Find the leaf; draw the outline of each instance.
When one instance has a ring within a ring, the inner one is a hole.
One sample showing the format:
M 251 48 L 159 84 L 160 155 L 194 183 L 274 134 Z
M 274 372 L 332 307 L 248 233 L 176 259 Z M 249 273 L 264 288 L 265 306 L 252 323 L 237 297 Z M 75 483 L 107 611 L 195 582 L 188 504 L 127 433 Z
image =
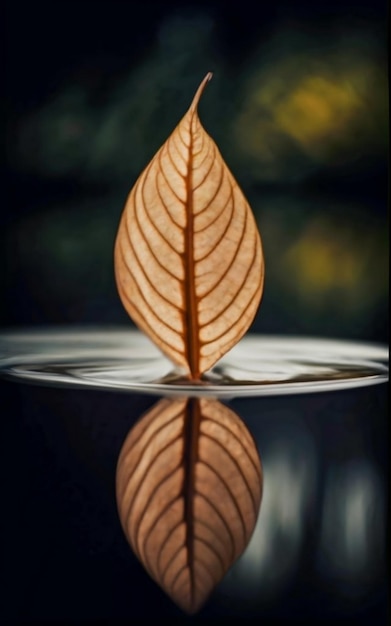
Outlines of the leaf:
M 205 85 L 213 77 L 210 72 L 202 82 L 187 113 L 139 177 L 126 202 L 115 243 L 115 271 L 118 290 L 124 307 L 136 323 L 174 363 L 185 368 L 192 379 L 197 379 L 234 345 L 240 340 L 252 322 L 258 308 L 263 289 L 264 267 L 261 241 L 251 209 L 213 141 L 201 126 L 197 111 L 197 105 Z
M 259 456 L 252 437 L 242 421 L 234 412 L 218 401 L 204 398 L 198 399 L 170 400 L 166 398 L 157 403 L 136 425 L 129 433 L 122 447 L 117 465 L 116 488 L 119 515 L 124 532 L 133 550 L 149 574 L 182 609 L 191 613 L 198 610 L 248 544 L 258 516 L 262 492 L 262 473 Z

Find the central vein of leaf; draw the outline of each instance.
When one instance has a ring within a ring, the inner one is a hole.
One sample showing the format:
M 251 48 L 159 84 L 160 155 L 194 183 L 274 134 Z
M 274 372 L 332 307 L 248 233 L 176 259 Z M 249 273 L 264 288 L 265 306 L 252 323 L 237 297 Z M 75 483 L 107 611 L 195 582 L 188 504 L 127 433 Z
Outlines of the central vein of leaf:
M 200 404 L 198 400 L 190 398 L 188 399 L 185 413 L 184 432 L 184 443 L 183 454 L 184 476 L 183 492 L 184 502 L 184 516 L 186 532 L 185 542 L 187 557 L 187 564 L 189 571 L 190 581 L 191 603 L 193 604 L 195 600 L 194 567 L 195 513 L 194 509 L 195 487 L 195 473 L 198 456 L 198 444 L 200 432 L 200 425 L 201 417 Z
M 193 144 L 192 129 L 191 127 L 188 163 L 188 171 L 186 181 L 186 211 L 185 248 L 185 331 L 186 347 L 191 379 L 196 380 L 200 378 L 199 356 L 199 334 L 197 310 L 197 301 L 195 289 L 194 244 L 194 226 L 193 203 L 193 192 L 192 188 L 193 178 Z

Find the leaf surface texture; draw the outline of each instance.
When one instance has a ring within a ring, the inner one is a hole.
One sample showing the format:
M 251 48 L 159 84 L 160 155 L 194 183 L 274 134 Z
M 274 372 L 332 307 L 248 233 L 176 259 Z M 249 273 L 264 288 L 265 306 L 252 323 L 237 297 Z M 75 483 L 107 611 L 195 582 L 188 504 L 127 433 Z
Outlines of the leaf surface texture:
M 194 380 L 215 364 L 244 334 L 252 322 L 258 308 L 263 289 L 264 266 L 261 242 L 254 216 L 244 196 L 214 142 L 201 125 L 197 111 L 198 102 L 206 83 L 212 78 L 209 73 L 201 84 L 187 113 L 139 177 L 128 198 L 121 219 L 115 246 L 115 269 L 117 286 L 123 305 L 135 322 L 173 362 L 182 366 Z

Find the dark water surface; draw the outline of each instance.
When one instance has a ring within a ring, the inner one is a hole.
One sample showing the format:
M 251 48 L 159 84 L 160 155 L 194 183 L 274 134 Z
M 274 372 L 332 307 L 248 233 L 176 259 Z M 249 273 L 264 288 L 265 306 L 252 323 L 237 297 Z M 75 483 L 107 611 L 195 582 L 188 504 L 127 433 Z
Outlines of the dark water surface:
M 5 619 L 44 620 L 126 619 L 173 618 L 203 622 L 213 618 L 258 619 L 265 623 L 293 620 L 303 623 L 342 621 L 363 624 L 386 624 L 387 607 L 386 528 L 388 449 L 387 384 L 335 392 L 267 398 L 238 398 L 225 402 L 241 417 L 255 438 L 264 470 L 264 491 L 258 523 L 247 550 L 196 616 L 188 619 L 146 574 L 129 547 L 121 530 L 115 500 L 115 472 L 118 455 L 126 435 L 140 416 L 156 402 L 156 398 L 142 395 L 127 395 L 104 391 L 48 388 L 1 381 L 3 468 L 4 575 L 2 612 Z

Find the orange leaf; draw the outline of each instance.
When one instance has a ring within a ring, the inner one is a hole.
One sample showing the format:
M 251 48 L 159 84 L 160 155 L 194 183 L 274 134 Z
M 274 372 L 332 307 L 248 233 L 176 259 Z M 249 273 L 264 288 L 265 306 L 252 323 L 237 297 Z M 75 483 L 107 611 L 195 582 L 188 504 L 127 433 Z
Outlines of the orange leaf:
M 197 611 L 248 544 L 258 516 L 262 492 L 262 471 L 256 447 L 251 435 L 241 420 L 234 412 L 215 400 L 203 398 L 178 400 L 163 399 L 148 412 L 129 433 L 122 447 L 117 465 L 116 488 L 119 515 L 124 532 L 134 551 L 150 575 L 182 609 L 191 613 Z
M 261 241 L 251 209 L 213 141 L 201 126 L 197 111 L 197 105 L 205 85 L 213 76 L 209 73 L 202 82 L 187 113 L 138 179 L 127 200 L 118 231 L 115 247 L 115 269 L 117 286 L 124 307 L 136 323 L 172 361 L 186 369 L 192 379 L 197 379 L 238 342 L 253 321 L 262 295 L 264 271 Z

